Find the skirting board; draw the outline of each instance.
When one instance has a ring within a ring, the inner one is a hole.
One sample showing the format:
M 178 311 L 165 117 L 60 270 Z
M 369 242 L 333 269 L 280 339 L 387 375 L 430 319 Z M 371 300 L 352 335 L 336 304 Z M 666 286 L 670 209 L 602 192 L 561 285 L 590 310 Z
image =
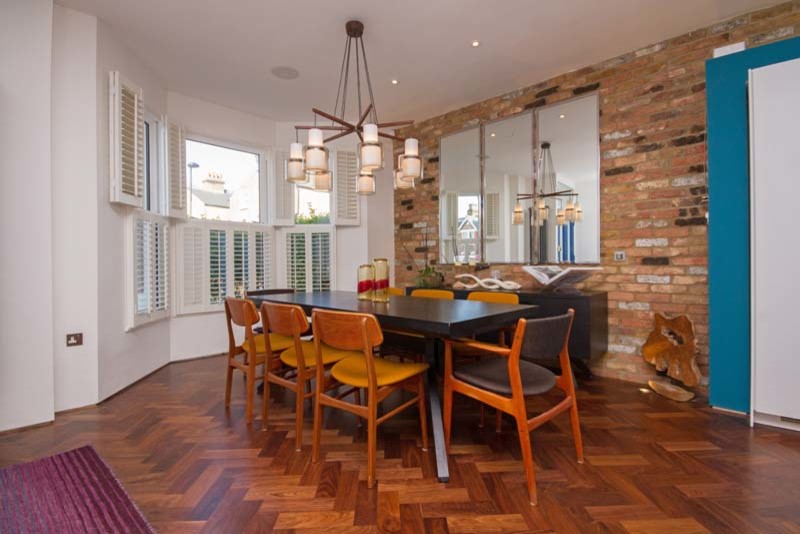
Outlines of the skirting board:
M 800 421 L 797 420 L 779 416 L 754 412 L 753 417 L 753 423 L 760 424 L 800 432 Z

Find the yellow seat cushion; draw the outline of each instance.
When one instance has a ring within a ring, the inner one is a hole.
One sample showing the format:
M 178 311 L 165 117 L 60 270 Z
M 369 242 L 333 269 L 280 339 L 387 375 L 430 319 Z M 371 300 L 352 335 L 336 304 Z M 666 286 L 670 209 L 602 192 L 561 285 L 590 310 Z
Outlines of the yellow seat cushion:
M 426 371 L 429 366 L 425 363 L 402 363 L 381 358 L 373 357 L 378 387 L 380 387 L 397 383 Z M 331 369 L 332 376 L 341 383 L 360 388 L 368 388 L 368 379 L 366 363 L 363 354 L 344 359 L 335 364 Z
M 293 337 L 270 333 L 270 345 L 273 352 L 285 350 L 293 345 Z M 254 336 L 256 352 L 260 354 L 266 352 L 266 341 L 264 335 L 260 335 Z M 242 350 L 248 351 L 247 341 L 241 345 Z
M 324 366 L 336 362 L 348 357 L 357 356 L 363 356 L 357 351 L 349 351 L 339 350 L 323 344 L 321 345 L 322 359 Z M 302 348 L 306 367 L 311 367 L 316 365 L 316 353 L 313 341 L 301 341 Z M 298 365 L 295 345 L 293 345 L 280 354 L 280 358 L 282 362 L 291 367 L 297 367 Z

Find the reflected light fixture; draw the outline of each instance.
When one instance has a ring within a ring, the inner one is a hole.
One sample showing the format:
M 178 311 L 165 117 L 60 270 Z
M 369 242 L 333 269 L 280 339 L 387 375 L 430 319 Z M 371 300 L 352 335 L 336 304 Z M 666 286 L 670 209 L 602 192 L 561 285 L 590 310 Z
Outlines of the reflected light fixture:
M 404 139 L 379 130 L 383 128 L 395 128 L 411 125 L 413 121 L 380 122 L 378 118 L 363 39 L 364 25 L 361 21 L 351 20 L 346 23 L 345 28 L 347 37 L 333 113 L 328 113 L 313 107 L 314 126 L 295 125 L 296 135 L 301 130 L 308 130 L 308 140 L 299 157 L 295 157 L 296 148 L 290 150 L 290 166 L 286 172 L 287 181 L 301 183 L 300 170 L 314 180 L 314 189 L 320 191 L 330 191 L 332 186 L 329 164 L 329 150 L 324 144 L 353 133 L 358 136 L 356 190 L 360 194 L 373 194 L 375 190 L 375 172 L 384 168 L 384 152 L 380 137 L 405 142 L 405 153 L 400 156 L 404 159 L 399 167 L 405 179 L 412 180 L 421 176 L 422 168 L 417 139 Z M 347 102 L 357 102 L 356 120 L 347 120 Z M 318 117 L 330 121 L 329 125 L 317 125 Z M 351 66 L 354 62 L 354 83 L 350 83 Z M 333 132 L 328 138 L 323 138 L 323 131 Z M 355 92 L 348 99 L 348 90 Z M 398 84 L 397 79 L 392 79 L 392 84 Z
M 515 205 L 513 212 L 512 220 L 512 224 L 519 225 L 523 223 L 523 209 L 519 200 Z

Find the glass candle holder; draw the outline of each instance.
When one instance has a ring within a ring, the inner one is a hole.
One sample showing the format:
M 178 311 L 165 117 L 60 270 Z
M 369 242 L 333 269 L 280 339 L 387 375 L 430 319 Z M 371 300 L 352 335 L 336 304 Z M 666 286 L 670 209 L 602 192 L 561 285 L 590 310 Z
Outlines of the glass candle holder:
M 358 282 L 357 291 L 359 300 L 371 300 L 373 296 L 374 285 L 375 269 L 372 264 L 364 264 L 359 266 L 358 271 Z
M 377 258 L 373 260 L 374 270 L 374 286 L 372 298 L 373 302 L 389 302 L 389 297 L 388 289 L 389 285 L 389 264 L 388 259 L 382 258 Z

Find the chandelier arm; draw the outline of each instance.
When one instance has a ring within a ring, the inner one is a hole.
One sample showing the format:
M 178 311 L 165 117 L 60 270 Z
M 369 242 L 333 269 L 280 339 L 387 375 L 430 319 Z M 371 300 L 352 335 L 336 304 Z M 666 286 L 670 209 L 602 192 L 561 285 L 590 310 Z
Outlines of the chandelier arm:
M 415 122 L 412 120 L 407 120 L 405 121 L 398 121 L 382 123 L 377 124 L 378 127 L 381 128 L 401 126 L 405 126 L 413 124 Z
M 381 137 L 387 138 L 399 141 L 404 141 L 405 139 L 394 135 L 382 132 L 378 132 L 378 135 Z
M 367 60 L 366 53 L 362 37 L 362 47 L 361 45 L 365 73 L 369 95 L 373 113 L 372 114 L 373 121 L 376 125 L 378 123 L 378 119 L 377 110 L 375 103 L 373 90 Z
M 360 128 L 366 119 L 368 115 L 372 108 L 372 104 L 369 104 L 361 116 L 356 126 Z
M 349 76 L 350 60 L 352 37 L 349 36 L 345 52 L 346 60 L 345 74 L 344 81 L 342 103 L 341 113 L 341 117 L 345 117 L 346 106 L 347 98 L 347 91 L 349 83 Z M 334 109 L 334 113 L 338 112 Z
M 295 125 L 295 130 L 307 130 L 315 128 L 323 130 L 334 130 L 338 131 L 347 130 L 351 130 L 351 127 L 330 125 L 326 126 L 323 125 L 319 126 L 299 125 Z
M 357 130 L 349 129 L 348 131 L 344 131 L 324 139 L 323 143 L 327 143 L 334 140 L 348 135 L 356 131 Z
M 342 63 L 340 69 L 340 76 L 339 81 L 337 87 L 337 93 L 334 108 L 333 107 L 335 113 L 339 105 L 339 101 L 341 94 L 342 86 L 344 75 L 344 71 L 346 54 L 343 54 L 343 58 Z M 346 43 L 345 50 L 349 41 L 349 35 L 346 39 Z
M 316 108 L 311 108 L 314 114 L 330 120 L 335 122 L 343 126 L 345 126 L 351 129 L 355 129 L 355 125 L 344 120 L 331 114 L 325 112 Z

